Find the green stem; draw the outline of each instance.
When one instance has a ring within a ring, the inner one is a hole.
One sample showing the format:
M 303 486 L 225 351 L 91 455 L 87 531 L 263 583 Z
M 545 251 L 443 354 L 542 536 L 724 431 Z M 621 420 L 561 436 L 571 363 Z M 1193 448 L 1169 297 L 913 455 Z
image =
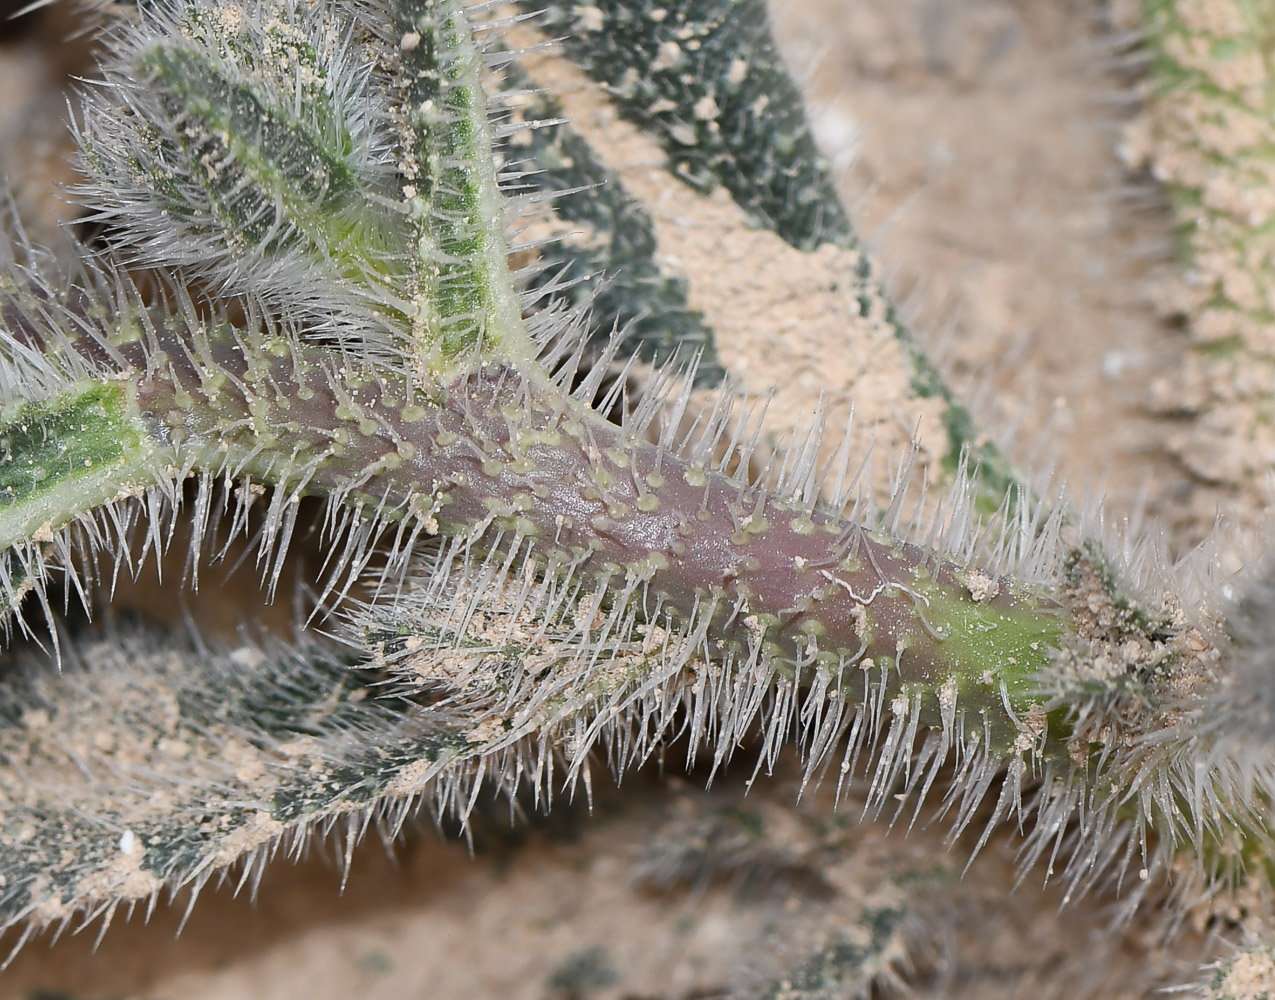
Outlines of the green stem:
M 419 346 L 427 373 L 438 384 L 479 359 L 499 358 L 527 362 L 538 354 L 523 325 L 521 304 L 512 286 L 504 231 L 504 199 L 498 184 L 487 105 L 481 83 L 482 57 L 464 6 L 427 0 L 400 0 L 390 6 L 393 26 L 398 38 L 405 137 L 402 194 L 415 229 L 410 318 L 412 341 Z
M 121 380 L 76 383 L 48 401 L 20 405 L 0 418 L 0 546 L 7 548 L 26 541 L 47 542 L 68 522 L 103 505 L 152 485 L 158 478 L 155 442 L 137 412 L 135 385 Z

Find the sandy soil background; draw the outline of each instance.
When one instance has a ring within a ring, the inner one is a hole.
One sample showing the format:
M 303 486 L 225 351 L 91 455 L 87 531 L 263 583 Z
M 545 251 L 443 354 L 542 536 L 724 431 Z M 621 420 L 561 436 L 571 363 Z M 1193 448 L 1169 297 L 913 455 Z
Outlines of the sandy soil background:
M 830 834 L 826 794 L 789 810 L 795 786 L 781 774 L 742 796 L 748 768 L 740 766 L 705 794 L 670 767 L 636 777 L 617 796 L 600 774 L 593 815 L 580 804 L 510 830 L 497 814 L 481 823 L 472 848 L 427 829 L 409 834 L 390 857 L 374 836 L 356 851 L 343 897 L 338 864 L 329 855 L 269 865 L 255 904 L 226 890 L 206 893 L 177 938 L 183 907 L 160 907 L 149 921 L 116 922 L 93 948 L 96 931 L 29 946 L 0 978 L 0 996 L 306 997 L 677 998 L 721 996 L 758 978 L 770 951 L 800 957 L 802 927 L 823 928 L 839 906 L 858 914 L 867 898 L 887 897 L 917 917 L 907 928 L 918 996 L 937 997 L 1143 996 L 1149 980 L 1169 981 L 1196 957 L 1199 940 L 1188 931 L 1168 954 L 1149 925 L 1109 931 L 1103 902 L 1057 910 L 1061 891 L 1040 892 L 1036 873 L 1015 891 L 1011 843 L 994 841 L 961 882 L 968 842 L 949 849 L 929 830 L 885 839 L 883 825 L 842 823 Z M 1125 15 L 1099 0 L 804 0 L 779 5 L 780 36 L 809 76 L 818 130 L 840 166 L 844 190 L 915 326 L 930 335 L 956 383 L 967 387 L 986 428 L 1004 437 L 1020 463 L 1040 471 L 1053 467 L 1078 492 L 1102 490 L 1116 519 L 1134 512 L 1141 492 L 1179 550 L 1192 544 L 1221 501 L 1180 472 L 1160 448 L 1167 424 L 1145 408 L 1152 381 L 1171 377 L 1185 341 L 1155 316 L 1155 279 L 1169 245 L 1167 220 L 1149 188 L 1126 176 L 1115 153 L 1133 82 L 1118 35 Z M 62 175 L 62 83 L 84 55 L 58 11 L 0 39 L 0 162 L 36 232 L 61 208 L 48 197 L 48 177 Z M 720 877 L 667 888 L 649 876 L 670 833 L 703 824 L 723 810 L 739 810 L 768 825 L 785 852 L 723 866 Z M 831 895 L 795 888 L 794 871 L 825 879 Z
M 1123 125 L 1136 110 L 1137 49 L 1122 46 L 1128 16 L 1108 3 L 911 0 L 900 3 L 852 2 L 780 5 L 780 34 L 804 65 L 810 65 L 817 126 L 842 167 L 839 175 L 861 231 L 877 249 L 898 300 L 980 414 L 982 427 L 1007 439 L 1017 462 L 1035 471 L 1054 470 L 1076 496 L 1101 492 L 1112 511 L 1128 514 L 1144 491 L 1150 506 L 1172 524 L 1177 544 L 1198 536 L 1217 503 L 1173 466 L 1162 449 L 1165 424 L 1146 409 L 1150 383 L 1173 374 L 1186 340 L 1160 321 L 1154 307 L 1157 281 L 1171 251 L 1168 216 L 1152 185 L 1125 172 L 1117 156 Z

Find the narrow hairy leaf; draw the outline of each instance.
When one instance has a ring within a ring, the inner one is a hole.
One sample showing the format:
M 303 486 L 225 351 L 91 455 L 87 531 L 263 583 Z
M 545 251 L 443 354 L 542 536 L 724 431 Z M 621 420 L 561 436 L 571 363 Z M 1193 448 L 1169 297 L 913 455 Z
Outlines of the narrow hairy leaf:
M 551 237 L 538 248 L 538 270 L 531 287 L 558 288 L 589 310 L 589 340 L 594 354 L 602 355 L 616 330 L 624 331 L 620 351 L 657 366 L 680 356 L 699 358 L 693 374 L 698 385 L 718 386 L 726 374 L 715 348 L 713 331 L 702 314 L 689 304 L 689 280 L 661 258 L 654 220 L 638 198 L 626 189 L 622 176 L 602 162 L 587 141 L 565 122 L 548 127 L 533 127 L 515 135 L 510 154 L 526 171 L 520 182 L 533 191 L 554 197 L 550 203 L 556 224 Z M 542 92 L 517 112 L 527 123 L 558 122 L 563 110 Z M 513 77 L 510 82 L 530 85 L 531 81 Z
M 1275 453 L 1273 380 L 1271 331 L 1275 326 L 1275 166 L 1275 11 L 1265 0 L 1143 0 L 1150 63 L 1147 108 L 1126 131 L 1124 150 L 1129 161 L 1145 166 L 1164 184 L 1173 208 L 1183 272 L 1161 292 L 1164 311 L 1185 317 L 1190 341 L 1186 372 L 1162 386 L 1157 402 L 1164 410 L 1196 414 L 1190 431 L 1173 433 L 1168 445 L 1190 474 L 1204 482 L 1221 486 L 1227 495 L 1247 498 L 1241 509 L 1263 512 L 1269 505 L 1267 478 Z M 1214 518 L 1211 501 L 1195 518 L 1206 525 Z
M 591 85 L 585 101 L 578 92 L 584 83 L 543 66 L 544 59 L 527 60 L 531 81 L 572 95 L 571 111 L 579 128 L 608 108 L 651 140 L 668 182 L 647 196 L 647 209 L 671 197 L 670 186 L 690 190 L 707 206 L 724 197 L 738 206 L 750 227 L 772 232 L 799 258 L 790 264 L 792 277 L 834 262 L 836 277 L 821 294 L 844 303 L 841 321 L 898 341 L 894 346 L 879 345 L 878 371 L 885 371 L 885 351 L 901 353 L 907 393 L 921 401 L 915 409 L 933 417 L 946 441 L 937 434 L 924 438 L 943 468 L 935 471 L 950 482 L 968 451 L 981 469 L 982 509 L 989 515 L 1020 481 L 1004 455 L 974 425 L 973 420 L 897 315 L 870 258 L 854 234 L 807 121 L 804 103 L 771 36 L 765 4 L 754 0 L 686 0 L 647 7 L 614 2 L 580 5 L 552 2 L 519 4 L 524 10 L 541 14 L 533 20 L 540 45 L 559 39 L 562 53 Z M 688 281 L 691 304 L 716 297 L 696 286 L 712 286 L 711 273 L 732 266 L 718 250 L 697 261 L 689 248 L 675 244 L 660 249 L 661 267 L 672 257 Z M 653 168 L 649 152 L 642 150 L 636 163 L 624 163 L 617 172 L 634 189 Z M 591 140 L 594 156 L 615 162 L 615 136 L 605 131 Z M 736 335 L 710 314 L 705 316 L 722 359 L 730 353 L 724 340 Z M 547 171 L 553 177 L 558 166 L 550 138 Z M 784 314 L 766 315 L 770 325 L 783 324 Z M 785 408 L 773 400 L 773 413 Z M 583 165 L 573 154 L 573 169 Z
M 404 182 L 401 192 L 416 230 L 409 318 L 413 340 L 420 345 L 426 370 L 437 379 L 455 370 L 458 357 L 471 364 L 479 358 L 503 357 L 527 362 L 535 353 L 522 324 L 522 306 L 511 285 L 503 227 L 504 209 L 496 174 L 486 100 L 481 83 L 481 55 L 472 24 L 461 5 L 447 7 L 428 0 L 400 0 L 390 7 L 402 65 L 400 80 L 406 148 L 400 167 Z

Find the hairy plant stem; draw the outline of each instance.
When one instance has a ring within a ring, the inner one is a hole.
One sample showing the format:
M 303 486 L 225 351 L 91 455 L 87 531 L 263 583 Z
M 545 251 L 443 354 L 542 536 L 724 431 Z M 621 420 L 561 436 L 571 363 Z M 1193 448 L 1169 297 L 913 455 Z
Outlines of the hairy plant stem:
M 48 511 L 48 486 L 69 463 L 67 487 L 110 500 L 132 472 L 233 472 L 291 495 L 336 495 L 391 517 L 420 519 L 431 533 L 533 541 L 534 558 L 549 572 L 572 571 L 608 587 L 640 583 L 649 616 L 666 612 L 682 622 L 707 614 L 712 642 L 754 652 L 793 673 L 858 664 L 893 678 L 894 693 L 927 689 L 937 725 L 938 691 L 979 704 L 989 735 L 1004 746 L 1018 735 L 1011 718 L 1025 716 L 1034 700 L 1033 684 L 1069 631 L 1066 611 L 1042 592 L 985 576 L 792 499 L 782 499 L 700 462 L 690 462 L 604 419 L 544 376 L 496 363 L 453 380 L 439 406 L 412 403 L 408 384 L 344 369 L 321 349 L 280 350 L 271 340 L 208 336 L 197 360 L 177 342 L 159 344 L 165 361 L 131 383 L 90 384 L 21 411 L 7 425 L 8 433 L 48 434 L 79 443 L 26 482 L 9 486 L 12 532 Z M 83 461 L 111 468 L 109 478 L 85 480 L 76 467 L 101 438 L 96 432 L 83 443 L 66 421 L 89 406 L 111 411 L 109 445 Z

